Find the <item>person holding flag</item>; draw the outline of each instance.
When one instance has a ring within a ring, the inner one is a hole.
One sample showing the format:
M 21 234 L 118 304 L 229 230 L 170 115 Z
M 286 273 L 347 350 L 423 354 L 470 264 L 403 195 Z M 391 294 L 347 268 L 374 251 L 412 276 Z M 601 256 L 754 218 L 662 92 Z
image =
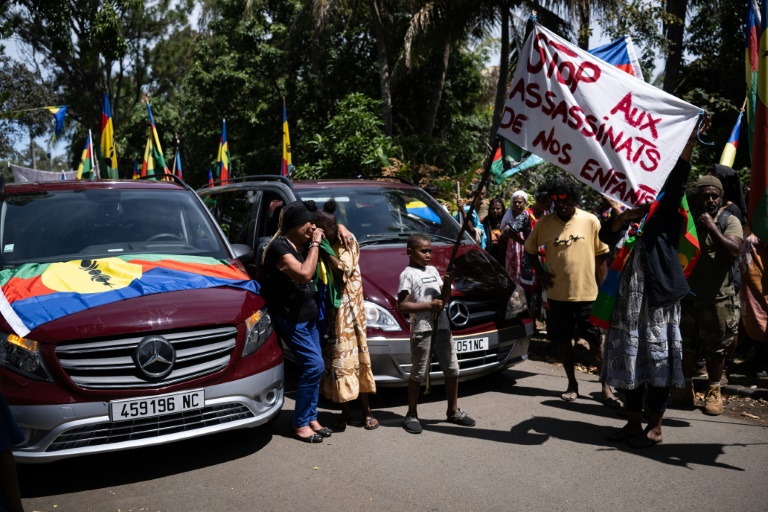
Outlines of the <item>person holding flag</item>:
M 610 325 L 605 339 L 604 358 L 601 375 L 609 385 L 624 391 L 628 422 L 608 437 L 612 441 L 627 441 L 633 448 L 648 448 L 663 441 L 661 422 L 666 409 L 671 388 L 682 388 L 684 383 L 682 367 L 681 300 L 691 292 L 678 254 L 680 234 L 688 220 L 680 207 L 691 168 L 690 159 L 699 135 L 710 127 L 708 115 L 690 137 L 656 201 L 652 205 L 642 224 L 631 228 L 601 290 L 601 295 L 612 283 L 618 285 L 615 304 L 610 316 Z M 647 392 L 649 419 L 646 429 L 642 425 L 643 399 Z M 643 206 L 621 213 L 628 219 L 634 218 L 643 211 Z

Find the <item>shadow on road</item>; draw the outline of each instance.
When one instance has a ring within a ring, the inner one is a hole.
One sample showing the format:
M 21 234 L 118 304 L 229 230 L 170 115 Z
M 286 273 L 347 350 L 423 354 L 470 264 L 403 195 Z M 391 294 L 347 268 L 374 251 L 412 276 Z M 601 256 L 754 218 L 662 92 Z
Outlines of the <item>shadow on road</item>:
M 44 464 L 18 464 L 19 479 L 22 497 L 26 499 L 71 493 L 141 482 L 192 471 L 245 457 L 257 452 L 269 443 L 272 437 L 272 430 L 268 427 L 237 430 L 210 435 L 205 438 L 203 450 L 200 439 L 194 439 L 168 444 L 111 453 L 72 458 Z

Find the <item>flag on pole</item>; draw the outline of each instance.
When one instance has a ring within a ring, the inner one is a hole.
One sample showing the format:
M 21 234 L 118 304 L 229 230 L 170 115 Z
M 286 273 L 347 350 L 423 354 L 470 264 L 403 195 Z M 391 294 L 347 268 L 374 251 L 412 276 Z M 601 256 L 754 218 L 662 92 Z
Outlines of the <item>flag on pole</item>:
M 54 116 L 55 122 L 55 128 L 54 139 L 62 134 L 67 109 L 67 105 L 57 107 L 45 107 Z
M 92 159 L 93 153 L 91 135 L 90 130 L 85 143 L 85 146 L 81 154 L 81 160 L 77 170 L 76 179 L 93 179 L 93 163 Z
M 133 166 L 133 172 L 132 179 L 138 179 L 140 176 L 139 168 L 137 159 L 135 158 L 134 157 Z
M 149 175 L 160 174 L 170 174 L 170 172 L 165 161 L 158 133 L 156 127 L 149 101 L 146 101 L 150 123 L 150 134 L 148 143 L 153 161 L 153 172 Z M 145 163 L 147 163 L 147 153 L 145 150 Z M 145 176 L 144 169 L 142 169 L 142 176 Z
M 180 155 L 180 151 L 178 148 L 176 153 L 175 160 L 175 174 L 181 179 L 183 179 L 182 165 Z
M 219 148 L 218 147 L 217 165 L 218 177 L 221 183 L 225 185 L 229 178 L 230 164 L 230 154 L 228 144 L 226 129 L 226 123 L 223 119 Z
M 755 111 L 754 137 L 752 149 L 752 163 L 750 185 L 750 194 L 748 208 L 748 220 L 752 231 L 756 236 L 764 241 L 768 240 L 768 62 L 764 56 L 759 60 L 757 79 L 757 99 Z M 764 1 L 762 6 L 761 17 L 761 27 L 759 55 L 765 56 L 768 52 L 768 12 L 768 1 Z
M 283 142 L 282 152 L 281 175 L 288 177 L 292 172 L 294 167 L 292 163 L 291 147 L 289 133 L 289 129 L 285 101 L 283 101 L 283 131 L 282 144 Z
M 117 156 L 114 141 L 114 130 L 112 117 L 108 94 L 104 92 L 103 106 L 101 120 L 101 151 L 107 165 L 107 176 L 111 179 L 118 179 Z
M 738 145 L 742 119 L 744 114 L 743 108 L 740 112 L 729 138 L 722 152 L 719 163 L 732 168 L 734 163 Z
M 760 10 L 756 0 L 748 0 L 746 25 L 745 28 L 745 53 L 747 96 L 746 112 L 747 114 L 747 135 L 749 146 L 750 156 L 753 151 L 753 143 L 755 127 L 755 120 L 756 108 L 758 100 L 758 67 L 760 43 L 760 35 L 762 23 Z
M 151 134 L 148 139 L 145 147 L 145 151 L 140 174 L 143 177 L 150 176 L 154 176 L 156 172 L 155 159 L 154 161 L 152 146 L 152 139 Z
M 618 39 L 605 45 L 589 50 L 589 53 L 639 79 L 644 80 L 641 68 L 630 36 L 626 35 Z
M 209 167 L 208 176 L 208 187 L 210 188 L 214 187 L 214 182 L 213 173 L 211 169 Z

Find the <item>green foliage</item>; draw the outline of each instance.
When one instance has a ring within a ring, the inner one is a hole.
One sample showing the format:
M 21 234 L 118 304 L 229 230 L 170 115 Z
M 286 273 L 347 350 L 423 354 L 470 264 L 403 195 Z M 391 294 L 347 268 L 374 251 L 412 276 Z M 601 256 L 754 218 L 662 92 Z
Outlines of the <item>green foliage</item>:
M 359 175 L 381 175 L 381 168 L 389 164 L 388 159 L 396 150 L 390 138 L 383 134 L 383 123 L 380 117 L 380 103 L 360 93 L 352 93 L 340 101 L 323 134 L 316 134 L 310 142 L 312 162 L 296 166 L 296 178 L 347 178 Z

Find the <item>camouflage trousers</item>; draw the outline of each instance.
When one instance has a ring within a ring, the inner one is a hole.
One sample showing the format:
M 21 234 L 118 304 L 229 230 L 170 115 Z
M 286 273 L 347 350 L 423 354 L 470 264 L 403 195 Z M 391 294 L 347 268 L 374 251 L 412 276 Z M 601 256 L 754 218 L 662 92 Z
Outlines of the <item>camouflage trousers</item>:
M 738 298 L 733 296 L 720 299 L 686 299 L 681 301 L 681 317 L 680 326 L 684 352 L 695 352 L 702 355 L 705 359 L 724 356 L 738 330 L 740 308 Z

